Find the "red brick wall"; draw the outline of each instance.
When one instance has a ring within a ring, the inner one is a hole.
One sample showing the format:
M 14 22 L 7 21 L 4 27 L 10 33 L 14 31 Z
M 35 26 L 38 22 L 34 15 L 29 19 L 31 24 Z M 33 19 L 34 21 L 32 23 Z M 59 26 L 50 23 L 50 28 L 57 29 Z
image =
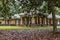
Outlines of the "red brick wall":
M 3 19 L 1 24 L 5 24 L 5 19 L 4 21 Z
M 13 19 L 9 21 L 9 24 L 15 24 L 15 20 Z

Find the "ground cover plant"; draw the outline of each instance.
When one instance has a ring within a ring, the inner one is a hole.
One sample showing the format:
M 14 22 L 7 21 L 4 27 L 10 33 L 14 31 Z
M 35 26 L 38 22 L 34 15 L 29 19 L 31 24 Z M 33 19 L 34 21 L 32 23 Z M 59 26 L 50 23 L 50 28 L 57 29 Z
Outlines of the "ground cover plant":
M 24 27 L 20 26 L 0 26 L 0 40 L 60 40 L 60 26 L 58 26 L 58 31 L 54 33 L 52 27 L 53 26 L 43 27 L 30 27 L 22 26 Z
M 45 30 L 41 29 L 20 29 L 22 30 L 17 29 L 15 30 L 0 30 L 0 40 L 60 40 L 60 33 L 60 29 L 58 29 L 59 32 L 57 32 L 53 33 L 52 30 L 53 29 L 43 29 Z

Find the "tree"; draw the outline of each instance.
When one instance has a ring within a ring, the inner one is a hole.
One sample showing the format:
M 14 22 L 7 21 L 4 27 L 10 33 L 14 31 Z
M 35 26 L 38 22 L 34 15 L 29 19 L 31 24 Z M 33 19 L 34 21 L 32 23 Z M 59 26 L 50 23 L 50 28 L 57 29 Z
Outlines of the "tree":
M 36 3 L 35 1 L 36 1 L 36 0 L 23 0 L 21 2 L 23 6 L 22 6 L 22 9 L 24 13 L 24 11 L 27 11 L 27 13 L 34 12 L 34 14 L 38 16 L 38 23 L 37 24 L 41 24 L 39 23 L 39 17 L 42 14 L 42 15 L 45 15 L 46 16 L 44 13 L 46 13 L 47 7 L 46 7 L 47 3 L 44 1 L 43 0 L 40 1 L 39 0 L 37 0 L 38 2 Z M 38 3 L 38 2 L 40 2 Z M 32 15 L 33 13 L 31 15 Z M 39 14 L 41 14 L 39 15 Z M 36 18 L 35 18 L 37 20 Z
M 38 9 L 41 10 L 41 9 L 39 9 L 38 7 L 41 7 L 41 4 L 44 1 L 48 2 L 48 5 L 47 5 L 48 6 L 48 13 L 50 14 L 50 13 L 52 13 L 52 19 L 53 19 L 53 30 L 55 32 L 57 31 L 57 23 L 56 24 L 55 9 L 54 10 L 55 6 L 57 6 L 60 7 L 60 0 L 29 0 L 30 3 L 28 4 L 27 3 L 23 3 L 26 4 L 26 7 L 25 8 L 27 9 L 27 8 L 29 9 L 30 8 L 30 11 L 31 9 L 34 9 L 36 13 L 37 7 Z M 30 4 L 30 6 L 28 6 Z M 45 15 L 43 14 L 43 15 Z M 28 8 L 29 7 L 29 8 Z M 45 10 L 45 9 L 44 9 Z M 46 11 L 45 11 L 46 12 Z
M 15 10 L 14 5 L 11 0 L 1 0 L 1 3 L 2 7 L 0 12 L 1 16 L 2 17 L 6 20 L 5 23 L 8 22 L 9 25 L 9 20 L 11 19 L 11 15 L 12 16 L 15 14 Z
M 13 15 L 16 13 L 18 13 L 18 14 L 22 12 L 25 12 L 30 13 L 32 9 L 36 16 L 37 14 L 38 16 L 38 20 L 39 22 L 39 14 L 42 15 L 46 16 L 47 18 L 47 14 L 46 13 L 50 14 L 51 13 L 52 13 L 53 25 L 53 30 L 54 32 L 57 31 L 57 27 L 55 13 L 55 7 L 60 7 L 60 0 L 0 0 L 0 8 L 1 12 L 0 10 L 1 16 L 2 16 L 6 19 L 8 19 Z M 2 15 L 2 13 L 3 13 L 3 14 Z M 45 14 L 44 15 L 44 13 L 45 13 Z M 31 13 L 31 15 L 32 15 L 32 14 Z M 37 20 L 37 19 L 36 18 L 36 20 Z M 38 24 L 39 24 L 40 23 L 38 23 Z
M 54 11 L 54 4 L 55 3 L 51 2 L 51 10 L 52 14 L 53 24 L 53 31 L 56 32 L 57 31 L 57 27 L 56 18 Z
M 44 1 L 48 1 L 48 7 L 49 13 L 52 13 L 53 25 L 53 32 L 56 32 L 57 30 L 57 26 L 55 14 L 55 6 L 60 7 L 60 3 L 59 5 L 60 1 L 60 0 L 46 0 Z

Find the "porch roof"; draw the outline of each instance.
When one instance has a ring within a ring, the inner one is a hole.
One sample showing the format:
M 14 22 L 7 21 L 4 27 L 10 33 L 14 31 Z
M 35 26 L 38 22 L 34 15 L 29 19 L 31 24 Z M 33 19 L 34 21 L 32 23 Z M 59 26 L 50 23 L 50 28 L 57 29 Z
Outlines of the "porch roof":
M 50 14 L 46 17 L 51 18 L 52 18 L 52 14 Z M 55 18 L 60 18 L 60 16 L 58 15 L 54 15 L 57 17 Z

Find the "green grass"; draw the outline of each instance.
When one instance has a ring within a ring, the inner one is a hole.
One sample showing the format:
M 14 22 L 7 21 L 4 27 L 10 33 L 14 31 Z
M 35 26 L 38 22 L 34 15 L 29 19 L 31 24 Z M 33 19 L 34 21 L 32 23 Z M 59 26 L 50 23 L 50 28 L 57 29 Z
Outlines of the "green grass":
M 53 28 L 51 26 L 47 26 L 46 28 L 46 26 L 42 27 L 38 26 L 35 27 L 31 26 L 33 27 L 23 26 L 0 26 L 0 29 L 46 29 Z
M 43 26 L 45 27 L 37 26 L 30 26 L 32 27 L 24 26 L 0 26 L 0 30 L 3 29 L 3 30 L 8 29 L 47 29 L 54 28 L 51 26 Z M 57 26 L 57 28 L 60 28 L 60 26 Z

